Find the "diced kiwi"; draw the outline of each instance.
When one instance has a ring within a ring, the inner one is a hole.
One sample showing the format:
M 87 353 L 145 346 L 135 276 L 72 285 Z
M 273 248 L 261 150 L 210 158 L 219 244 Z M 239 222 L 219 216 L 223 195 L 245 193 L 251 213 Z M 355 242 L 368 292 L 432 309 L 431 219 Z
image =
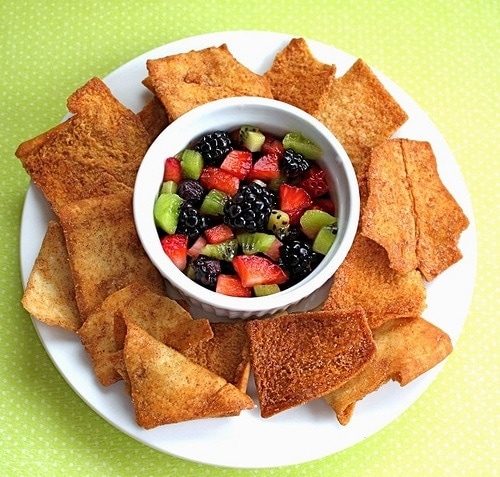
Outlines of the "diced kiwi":
M 235 239 L 231 239 L 215 244 L 207 244 L 200 250 L 200 254 L 203 255 L 220 260 L 231 261 L 236 255 L 238 247 L 238 241 Z
M 300 224 L 301 228 L 305 235 L 311 239 L 314 239 L 321 228 L 327 225 L 331 224 L 336 223 L 337 219 L 332 215 L 322 210 L 318 209 L 311 209 L 304 212 L 300 219 Z
M 214 216 L 223 214 L 224 205 L 228 197 L 226 193 L 216 189 L 211 189 L 204 198 L 200 207 L 200 213 L 208 215 L 214 215 Z
M 282 142 L 285 149 L 292 149 L 301 154 L 308 159 L 313 160 L 317 160 L 321 158 L 323 152 L 319 146 L 318 146 L 312 141 L 301 133 L 297 132 L 288 132 L 284 137 Z
M 268 284 L 266 285 L 254 285 L 253 289 L 255 296 L 265 296 L 280 292 L 280 290 L 279 285 L 275 284 Z
M 265 253 L 277 238 L 273 235 L 261 232 L 256 232 L 254 233 L 242 233 L 237 236 L 237 240 L 241 248 L 242 252 L 246 255 L 252 255 L 258 253 Z
M 176 182 L 171 180 L 163 182 L 162 186 L 160 190 L 160 194 L 169 193 L 176 193 L 177 191 L 178 186 Z
M 183 178 L 190 179 L 198 180 L 201 174 L 202 169 L 204 164 L 202 155 L 197 151 L 190 149 L 185 149 L 182 153 L 180 157 L 181 166 Z
M 335 241 L 336 239 L 338 229 L 337 228 L 337 223 L 333 224 L 327 225 L 321 228 L 314 239 L 312 247 L 314 251 L 323 255 L 326 255 Z
M 243 146 L 252 152 L 256 152 L 260 150 L 265 140 L 265 136 L 257 127 L 251 126 L 246 125 L 241 127 L 239 133 L 241 142 Z
M 281 240 L 287 235 L 290 227 L 290 219 L 289 215 L 285 212 L 281 210 L 277 209 L 273 209 L 268 220 L 267 229 L 273 232 L 276 237 Z
M 169 234 L 175 233 L 178 221 L 180 204 L 184 201 L 181 197 L 173 193 L 164 193 L 159 195 L 154 204 L 153 213 L 156 225 Z

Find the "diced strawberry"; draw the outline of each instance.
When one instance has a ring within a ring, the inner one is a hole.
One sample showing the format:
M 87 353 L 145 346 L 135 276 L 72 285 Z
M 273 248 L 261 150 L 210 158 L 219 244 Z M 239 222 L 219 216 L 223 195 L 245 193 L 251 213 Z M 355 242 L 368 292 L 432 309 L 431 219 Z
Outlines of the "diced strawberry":
M 279 159 L 283 156 L 284 152 L 284 148 L 282 142 L 273 136 L 271 135 L 267 135 L 261 149 L 262 154 L 266 155 L 269 154 L 275 154 Z
M 226 193 L 232 196 L 238 191 L 240 180 L 232 174 L 226 171 L 216 167 L 210 167 L 210 166 L 203 169 L 199 179 L 200 184 L 207 190 L 216 189 Z
M 308 193 L 302 188 L 284 183 L 280 185 L 278 190 L 280 209 L 287 213 L 290 217 L 290 223 L 295 224 L 297 223 L 304 210 L 312 205 L 312 201 Z
M 248 174 L 252 167 L 252 153 L 249 151 L 233 150 L 227 154 L 220 167 L 223 170 L 229 172 L 240 179 L 244 179 Z
M 196 258 L 200 255 L 200 251 L 204 248 L 207 243 L 207 241 L 204 236 L 199 236 L 193 244 L 188 250 L 187 253 L 190 257 L 195 258 Z
M 259 284 L 281 284 L 288 280 L 288 276 L 281 267 L 274 263 L 268 258 L 256 255 L 238 255 L 233 259 L 232 264 L 244 287 L 252 287 Z
M 243 297 L 248 297 L 252 296 L 252 289 L 248 287 L 244 287 L 240 279 L 237 275 L 219 274 L 217 278 L 216 287 L 216 292 L 219 293 L 230 296 Z
M 313 201 L 313 204 L 311 208 L 315 208 L 318 209 L 323 210 L 334 216 L 335 216 L 336 212 L 336 210 L 334 202 L 329 198 L 324 197 L 326 198 L 318 198 Z
M 329 187 L 326 179 L 326 175 L 324 170 L 317 166 L 314 166 L 308 170 L 305 174 L 304 178 L 298 185 L 304 189 L 313 198 L 323 195 L 329 191 Z
M 280 173 L 278 156 L 275 154 L 268 154 L 263 156 L 256 161 L 248 175 L 248 180 L 261 180 L 266 182 L 270 181 L 279 177 Z
M 180 270 L 184 270 L 186 266 L 187 262 L 188 238 L 186 235 L 180 234 L 174 234 L 170 235 L 167 235 L 161 238 L 161 245 L 165 253 Z
M 211 244 L 215 244 L 223 242 L 230 239 L 234 238 L 234 234 L 232 230 L 228 225 L 224 224 L 219 224 L 207 229 L 204 233 L 207 242 Z
M 275 238 L 275 239 L 269 247 L 268 249 L 263 252 L 264 254 L 272 260 L 276 262 L 279 260 L 280 254 L 280 249 L 282 245 L 282 242 L 277 238 Z
M 168 181 L 172 181 L 178 184 L 182 179 L 182 170 L 180 161 L 174 157 L 169 157 L 165 160 L 164 173 L 164 182 Z

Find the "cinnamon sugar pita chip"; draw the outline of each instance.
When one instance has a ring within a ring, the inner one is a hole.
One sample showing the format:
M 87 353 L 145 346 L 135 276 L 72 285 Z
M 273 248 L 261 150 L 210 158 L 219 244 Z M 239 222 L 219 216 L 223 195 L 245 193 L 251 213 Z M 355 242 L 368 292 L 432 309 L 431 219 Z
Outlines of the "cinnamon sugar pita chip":
M 357 305 L 362 307 L 365 312 L 370 328 L 375 329 L 386 321 L 401 317 L 419 315 L 425 308 L 426 290 L 419 271 L 413 270 L 405 274 L 400 274 L 393 270 L 390 266 L 386 251 L 379 245 L 370 239 L 358 233 L 346 258 L 335 273 L 333 283 L 323 307 L 326 310 L 350 309 Z
M 230 322 L 215 322 L 210 324 L 213 332 L 213 337 L 205 341 L 201 341 L 196 345 L 190 347 L 182 352 L 184 355 L 218 375 L 222 377 L 242 391 L 246 393 L 250 372 L 249 347 L 248 338 L 245 328 L 246 322 L 242 320 L 234 320 Z
M 40 321 L 50 325 L 58 326 L 71 331 L 76 331 L 80 326 L 82 322 L 75 299 L 75 291 L 68 259 L 68 255 L 63 233 L 59 223 L 50 220 L 38 255 L 32 269 L 21 301 L 24 308 L 33 316 Z
M 442 182 L 437 169 L 436 159 L 431 146 L 428 142 L 401 139 L 402 153 L 407 173 L 408 181 L 412 192 L 417 234 L 416 253 L 418 260 L 418 268 L 426 279 L 430 281 L 463 257 L 458 245 L 461 233 L 468 227 L 469 221 L 460 206 Z
M 325 396 L 325 400 L 335 412 L 340 423 L 345 426 L 351 418 L 356 402 L 360 400 L 390 380 L 397 381 L 404 386 L 439 363 L 452 352 L 452 344 L 448 335 L 439 328 L 420 317 L 414 317 L 391 320 L 372 332 L 377 350 L 373 359 L 361 372 L 329 395 Z
M 407 120 L 408 116 L 369 67 L 362 59 L 358 59 L 344 75 L 334 81 L 322 98 L 317 110 L 313 115 L 332 131 L 342 144 L 354 165 L 355 169 L 359 168 L 366 150 L 372 148 L 392 136 Z
M 177 119 L 181 115 L 199 105 L 218 99 L 237 96 L 258 96 L 272 98 L 272 93 L 268 82 L 264 77 L 253 72 L 238 61 L 231 53 L 225 43 L 218 47 L 211 47 L 200 50 L 194 50 L 157 59 L 151 59 L 146 62 L 150 80 L 145 82 L 152 87 L 156 95 L 165 107 L 170 121 Z
M 122 379 L 122 375 L 118 372 L 116 358 L 116 353 L 123 348 L 123 343 L 118 343 L 115 337 L 115 318 L 122 308 L 126 306 L 137 297 L 146 291 L 146 288 L 134 283 L 115 292 L 106 298 L 97 308 L 92 311 L 78 331 L 82 343 L 91 360 L 94 372 L 102 386 L 108 386 Z
M 164 293 L 165 287 L 163 279 L 146 254 L 137 235 L 132 212 L 132 194 L 124 193 L 86 199 L 69 203 L 62 208 L 59 215 L 66 241 L 75 289 L 77 305 L 84 319 L 111 294 L 132 283 L 137 282 L 160 294 Z
M 275 99 L 288 103 L 300 108 L 312 115 L 317 109 L 321 98 L 335 78 L 336 66 L 322 63 L 313 56 L 305 39 L 301 38 L 293 38 L 276 56 L 271 67 L 264 75 L 270 84 L 272 93 Z
M 134 185 L 136 173 L 144 155 L 151 142 L 150 137 L 139 118 L 116 99 L 105 84 L 99 78 L 93 78 L 71 95 L 68 99 L 68 109 L 73 115 L 66 121 L 46 132 L 20 145 L 15 152 L 33 181 L 42 192 L 56 213 L 64 204 L 85 198 L 100 196 L 111 193 L 131 191 Z
M 129 380 L 132 400 L 138 425 L 150 429 L 161 425 L 203 418 L 239 415 L 242 410 L 254 408 L 252 399 L 224 379 L 192 361 L 174 349 L 158 341 L 137 325 L 127 321 L 127 331 L 123 353 L 125 366 Z
M 372 150 L 366 172 L 367 198 L 361 213 L 361 230 L 364 235 L 381 245 L 387 252 L 391 268 L 399 273 L 404 274 L 416 269 L 418 264 L 416 251 L 417 237 L 413 200 L 413 190 L 409 184 L 400 140 L 387 140 Z

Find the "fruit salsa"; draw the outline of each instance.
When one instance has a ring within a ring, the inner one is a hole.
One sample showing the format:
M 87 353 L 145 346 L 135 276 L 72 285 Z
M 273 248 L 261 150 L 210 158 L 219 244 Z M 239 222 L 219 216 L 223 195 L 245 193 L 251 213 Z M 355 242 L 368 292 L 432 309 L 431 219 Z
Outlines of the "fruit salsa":
M 204 135 L 174 157 L 168 157 L 165 161 L 163 182 L 154 206 L 154 217 L 163 250 L 176 266 L 197 283 L 209 289 L 225 295 L 247 297 L 267 295 L 281 291 L 299 282 L 315 269 L 336 239 L 337 229 L 335 205 L 330 196 L 326 175 L 317 162 L 323 153 L 319 147 L 299 132 L 290 132 L 281 137 L 277 137 L 254 126 L 246 125 L 231 131 L 214 131 Z

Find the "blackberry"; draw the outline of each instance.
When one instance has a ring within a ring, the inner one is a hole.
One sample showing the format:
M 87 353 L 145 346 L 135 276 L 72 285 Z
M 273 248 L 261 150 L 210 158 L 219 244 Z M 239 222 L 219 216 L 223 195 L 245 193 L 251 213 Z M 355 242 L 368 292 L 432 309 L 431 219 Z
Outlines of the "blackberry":
M 191 203 L 196 206 L 200 205 L 205 193 L 203 188 L 199 182 L 195 180 L 191 179 L 185 179 L 180 182 L 177 190 L 177 194 L 186 201 Z
M 231 139 L 228 133 L 224 131 L 214 131 L 216 132 L 209 133 L 201 137 L 194 146 L 194 150 L 198 151 L 202 155 L 205 165 L 212 165 L 219 166 L 227 154 L 234 149 Z
M 188 236 L 191 244 L 208 228 L 208 223 L 206 217 L 201 214 L 190 202 L 184 201 L 180 207 L 177 225 L 176 229 L 176 233 L 182 234 Z
M 315 269 L 321 259 L 321 255 L 313 251 L 311 246 L 304 241 L 293 239 L 284 242 L 280 249 L 280 258 L 279 263 L 282 268 L 287 271 L 293 283 L 296 283 L 304 278 Z
M 226 201 L 224 205 L 224 222 L 231 227 L 238 229 L 243 229 L 250 233 L 252 233 L 266 229 L 271 212 L 276 201 L 275 195 L 265 187 L 256 182 L 242 185 L 236 194 Z
M 285 150 L 283 156 L 281 160 L 281 167 L 286 176 L 291 177 L 296 177 L 302 173 L 306 172 L 310 168 L 310 164 L 308 160 L 301 154 L 290 148 Z
M 192 264 L 194 272 L 194 280 L 201 285 L 205 287 L 210 289 L 215 290 L 216 286 L 217 279 L 222 270 L 220 261 L 203 255 L 199 255 L 197 259 Z

